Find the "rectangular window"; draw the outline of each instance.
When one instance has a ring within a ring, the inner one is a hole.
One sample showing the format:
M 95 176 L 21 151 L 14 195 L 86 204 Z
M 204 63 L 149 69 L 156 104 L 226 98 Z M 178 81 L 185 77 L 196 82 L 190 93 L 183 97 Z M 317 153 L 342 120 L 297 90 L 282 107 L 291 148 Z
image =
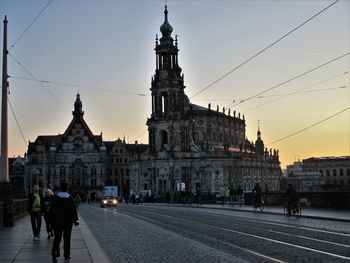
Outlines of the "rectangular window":
M 188 131 L 187 127 L 181 127 L 181 151 L 188 151 L 189 146 L 188 141 Z

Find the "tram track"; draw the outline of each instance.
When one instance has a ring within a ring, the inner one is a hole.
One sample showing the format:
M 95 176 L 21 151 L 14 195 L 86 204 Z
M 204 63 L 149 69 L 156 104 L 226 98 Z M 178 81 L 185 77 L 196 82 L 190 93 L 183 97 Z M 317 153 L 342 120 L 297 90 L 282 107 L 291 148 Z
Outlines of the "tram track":
M 202 213 L 196 214 L 197 218 L 187 218 L 194 215 L 181 214 L 177 209 L 178 216 L 171 215 L 171 212 L 147 207 L 137 207 L 137 209 L 130 210 L 126 209 L 117 209 L 122 212 L 157 225 L 161 225 L 165 228 L 172 229 L 178 233 L 186 235 L 186 231 L 190 231 L 192 236 L 201 235 L 201 239 L 214 239 L 221 244 L 224 242 L 227 246 L 233 246 L 237 249 L 243 250 L 247 253 L 253 254 L 256 253 L 255 257 L 263 258 L 272 262 L 290 262 L 291 255 L 296 258 L 296 262 L 303 262 L 297 259 L 299 254 L 308 254 L 309 262 L 350 262 L 349 251 L 350 246 L 346 244 L 287 233 L 266 228 L 266 225 L 274 225 L 271 223 L 264 225 L 264 221 L 255 221 L 255 223 L 262 223 L 263 230 L 258 227 L 246 226 L 243 221 L 239 224 L 233 222 L 229 227 L 225 226 L 220 226 L 228 223 L 218 221 L 218 215 L 203 215 Z M 260 242 L 264 246 L 274 247 L 279 246 L 282 252 L 272 251 L 264 252 L 264 248 L 260 248 Z M 204 228 L 210 228 L 212 233 L 203 234 L 199 232 Z M 297 240 L 298 242 L 285 240 L 280 236 L 287 236 L 291 239 Z M 300 239 L 308 240 L 307 245 L 298 243 Z M 337 235 L 337 233 L 328 231 L 324 231 L 326 235 Z M 237 243 L 237 239 L 232 239 L 232 236 L 238 236 L 241 242 Z M 319 259 L 312 260 L 314 254 L 317 254 Z M 266 236 L 266 232 L 276 236 Z M 318 233 L 316 229 L 309 229 L 309 231 L 314 231 Z M 232 225 L 236 225 L 236 229 L 232 229 Z M 252 234 L 251 230 L 259 232 Z M 282 224 L 286 228 L 291 226 Z M 192 228 L 185 227 L 190 224 Z M 338 236 L 348 237 L 344 234 Z M 278 227 L 283 227 L 278 222 Z M 254 261 L 252 262 L 260 262 L 260 260 Z M 286 257 L 286 251 L 289 251 Z M 217 218 L 213 221 L 213 217 Z M 212 218 L 205 218 L 208 216 Z

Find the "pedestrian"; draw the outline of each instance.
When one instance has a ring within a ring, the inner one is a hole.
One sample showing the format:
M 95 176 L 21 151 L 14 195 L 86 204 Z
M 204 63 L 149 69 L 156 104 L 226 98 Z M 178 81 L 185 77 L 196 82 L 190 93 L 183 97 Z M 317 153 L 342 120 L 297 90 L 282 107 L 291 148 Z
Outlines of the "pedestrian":
M 231 186 L 229 191 L 230 191 L 229 193 L 230 197 L 231 205 L 234 206 L 235 201 L 238 201 L 236 200 L 235 199 L 236 192 L 233 186 Z
M 167 191 L 166 196 L 167 204 L 169 205 L 170 204 L 171 196 L 169 191 Z
M 230 188 L 229 187 L 225 189 L 225 203 L 228 203 L 229 205 L 230 199 Z
M 197 205 L 202 205 L 201 198 L 201 191 L 199 183 L 196 187 L 196 193 Z
M 33 241 L 39 240 L 40 238 L 40 233 L 41 229 L 42 219 L 41 217 L 44 210 L 43 207 L 43 198 L 42 193 L 39 192 L 39 186 L 34 184 L 33 188 L 33 192 L 29 194 L 28 211 L 30 215 L 32 229 L 33 235 Z
M 219 190 L 219 193 L 222 206 L 224 206 L 225 192 L 225 188 L 222 184 Z
M 173 204 L 174 204 L 174 197 L 175 193 L 174 195 L 174 190 L 171 190 L 170 193 L 170 203 Z
M 237 200 L 238 198 L 237 202 L 239 203 L 239 206 L 242 206 L 243 192 L 243 188 L 242 190 L 241 185 L 239 185 L 236 192 L 237 194 Z
M 70 260 L 70 248 L 71 234 L 73 223 L 75 226 L 79 225 L 77 210 L 75 205 L 73 199 L 68 192 L 68 184 L 63 181 L 60 185 L 60 192 L 53 196 L 51 206 L 49 212 L 49 217 L 52 222 L 53 227 L 54 231 L 54 239 L 52 249 L 52 261 L 57 263 L 57 259 L 60 255 L 60 244 L 63 234 L 64 243 L 63 247 L 65 260 Z
M 259 183 L 256 183 L 254 188 L 252 192 L 253 196 L 255 193 L 255 197 L 254 208 L 261 207 L 262 203 L 262 191 L 260 186 Z
M 54 236 L 54 234 L 51 221 L 49 217 L 49 212 L 51 205 L 53 194 L 53 192 L 49 189 L 48 188 L 45 192 L 45 195 L 43 199 L 44 209 L 44 218 L 46 226 L 46 230 L 48 235 L 47 239 L 49 239 Z
M 74 203 L 75 203 L 77 209 L 78 209 L 81 202 L 81 198 L 79 194 L 77 194 L 74 199 Z
M 283 197 L 287 199 L 287 210 L 288 216 L 290 216 L 292 212 L 292 209 L 295 209 L 295 205 L 296 205 L 299 199 L 298 196 L 298 194 L 295 188 L 289 182 L 288 187 Z

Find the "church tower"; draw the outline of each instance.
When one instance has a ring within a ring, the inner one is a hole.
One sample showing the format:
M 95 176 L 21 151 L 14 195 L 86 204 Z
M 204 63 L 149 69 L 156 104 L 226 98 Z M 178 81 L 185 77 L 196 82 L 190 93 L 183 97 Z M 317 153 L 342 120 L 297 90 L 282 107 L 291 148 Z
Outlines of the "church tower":
M 255 152 L 260 155 L 264 155 L 264 143 L 262 139 L 261 138 L 261 133 L 259 125 L 258 124 L 257 139 L 255 143 Z
M 171 152 L 179 150 L 184 151 L 188 148 L 188 131 L 185 123 L 186 115 L 190 108 L 189 98 L 184 94 L 184 75 L 180 73 L 182 70 L 178 62 L 178 43 L 177 36 L 173 40 L 172 35 L 173 29 L 168 20 L 168 12 L 167 7 L 165 4 L 164 16 L 165 16 L 163 24 L 159 27 L 162 35 L 160 39 L 156 36 L 155 48 L 156 60 L 156 70 L 151 82 L 152 111 L 151 116 L 147 122 L 149 134 L 150 153 L 155 153 L 160 151 Z

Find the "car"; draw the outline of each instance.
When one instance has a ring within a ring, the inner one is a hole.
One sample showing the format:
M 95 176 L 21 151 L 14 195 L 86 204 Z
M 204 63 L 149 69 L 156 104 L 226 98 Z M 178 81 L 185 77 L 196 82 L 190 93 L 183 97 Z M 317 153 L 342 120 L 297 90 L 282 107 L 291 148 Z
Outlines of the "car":
M 102 196 L 100 203 L 100 207 L 104 207 L 111 206 L 116 207 L 118 203 L 118 201 L 116 197 L 108 197 L 104 196 L 103 198 Z

